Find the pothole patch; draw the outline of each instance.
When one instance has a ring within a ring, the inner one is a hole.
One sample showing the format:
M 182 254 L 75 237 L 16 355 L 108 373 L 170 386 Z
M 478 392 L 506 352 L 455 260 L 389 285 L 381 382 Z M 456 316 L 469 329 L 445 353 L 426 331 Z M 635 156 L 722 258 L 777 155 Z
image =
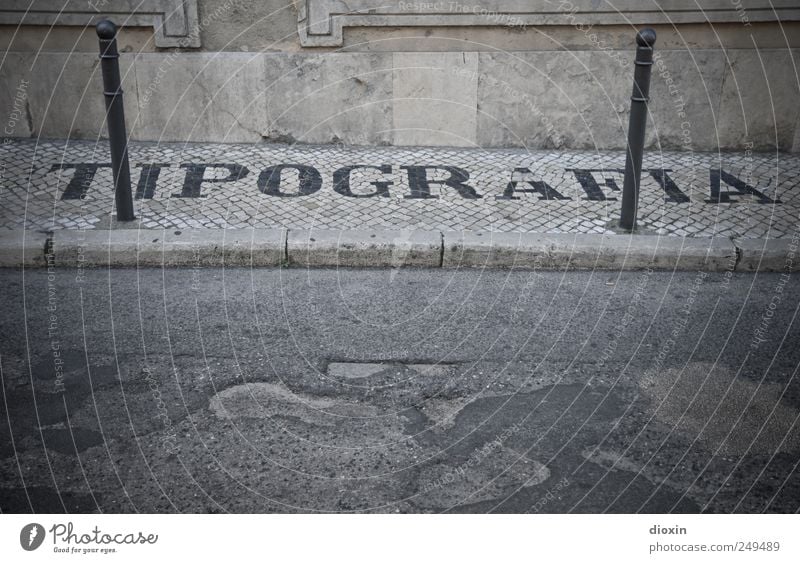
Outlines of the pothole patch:
M 380 414 L 379 410 L 372 406 L 342 399 L 320 398 L 293 392 L 280 385 L 268 383 L 249 383 L 229 388 L 218 393 L 210 399 L 209 410 L 219 419 L 254 418 L 264 419 L 279 416 L 289 416 L 317 425 L 333 426 L 337 418 L 374 418 Z
M 650 401 L 650 409 L 657 419 L 679 429 L 696 438 L 711 451 L 725 455 L 772 454 L 780 451 L 796 452 L 800 443 L 800 431 L 794 423 L 799 413 L 781 399 L 781 386 L 773 384 L 759 384 L 740 377 L 723 366 L 700 362 L 691 362 L 682 369 L 667 369 L 643 378 L 640 388 Z
M 397 374 L 403 374 L 407 377 L 416 375 L 427 377 L 447 377 L 452 373 L 454 366 L 450 364 L 430 363 L 419 363 L 409 364 L 397 362 L 379 362 L 375 363 L 361 362 L 330 362 L 327 367 L 327 374 L 333 378 L 340 379 L 363 379 L 393 371 Z
M 551 472 L 544 464 L 521 455 L 516 451 L 503 447 L 498 450 L 491 450 L 491 455 L 482 455 L 480 450 L 460 464 L 440 463 L 425 468 L 421 471 L 419 479 L 419 494 L 414 501 L 422 506 L 441 508 L 500 499 L 524 487 L 538 486 L 550 478 Z

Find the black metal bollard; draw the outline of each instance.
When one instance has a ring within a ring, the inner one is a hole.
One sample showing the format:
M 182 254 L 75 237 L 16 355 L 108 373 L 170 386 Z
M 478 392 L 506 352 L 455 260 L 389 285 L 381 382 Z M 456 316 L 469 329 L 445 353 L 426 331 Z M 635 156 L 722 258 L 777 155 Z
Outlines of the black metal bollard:
M 117 219 L 121 221 L 131 221 L 135 219 L 131 188 L 126 129 L 123 102 L 116 36 L 117 29 L 114 23 L 108 20 L 101 20 L 96 27 L 96 31 L 99 38 L 101 66 L 107 115 L 107 122 L 110 145 L 115 192 L 115 199 Z
M 638 33 L 636 38 L 637 44 L 633 92 L 631 99 L 631 109 L 629 126 L 626 163 L 622 199 L 622 206 L 620 224 L 621 228 L 632 232 L 636 227 L 640 185 L 648 111 L 649 94 L 651 73 L 653 61 L 653 49 L 656 39 L 656 32 L 650 28 L 646 28 Z

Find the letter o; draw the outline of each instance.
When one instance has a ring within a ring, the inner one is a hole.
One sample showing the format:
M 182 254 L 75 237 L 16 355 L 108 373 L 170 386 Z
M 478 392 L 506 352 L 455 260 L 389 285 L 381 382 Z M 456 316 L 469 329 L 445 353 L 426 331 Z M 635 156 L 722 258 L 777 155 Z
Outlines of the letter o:
M 259 190 L 264 194 L 281 197 L 296 197 L 310 195 L 316 193 L 321 188 L 322 180 L 320 173 L 316 168 L 304 165 L 288 164 L 282 164 L 267 168 L 260 174 L 257 183 Z M 298 170 L 299 176 L 299 192 L 294 194 L 286 193 L 281 191 L 281 182 L 282 172 L 286 169 L 294 169 Z

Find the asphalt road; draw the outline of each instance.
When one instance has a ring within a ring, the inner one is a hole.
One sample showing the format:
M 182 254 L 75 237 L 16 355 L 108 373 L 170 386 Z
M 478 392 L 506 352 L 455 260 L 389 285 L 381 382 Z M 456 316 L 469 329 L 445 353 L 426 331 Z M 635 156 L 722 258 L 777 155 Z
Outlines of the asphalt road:
M 3 398 L 0 408 L 0 509 L 4 512 L 310 512 L 797 512 L 800 508 L 800 359 L 798 311 L 800 288 L 796 276 L 708 274 L 390 270 L 278 270 L 219 269 L 61 270 L 0 271 L 3 289 L 1 358 Z

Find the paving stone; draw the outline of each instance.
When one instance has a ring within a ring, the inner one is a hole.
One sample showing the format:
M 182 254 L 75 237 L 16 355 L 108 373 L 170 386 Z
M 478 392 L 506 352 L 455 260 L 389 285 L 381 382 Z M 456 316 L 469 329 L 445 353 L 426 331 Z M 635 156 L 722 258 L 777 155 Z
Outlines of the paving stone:
M 134 191 L 140 180 L 143 164 L 160 163 L 166 166 L 161 169 L 151 198 L 135 200 L 137 221 L 125 228 L 166 229 L 211 228 L 227 229 L 274 228 L 346 231 L 352 230 L 487 231 L 492 232 L 614 234 L 613 224 L 619 213 L 621 194 L 612 187 L 621 188 L 625 156 L 622 151 L 528 151 L 520 149 L 468 149 L 198 143 L 132 143 L 130 147 L 131 173 Z M 680 237 L 792 238 L 800 227 L 800 155 L 780 154 L 692 153 L 648 151 L 643 168 L 663 170 L 691 200 L 682 204 L 665 200 L 665 192 L 650 173 L 643 174 L 638 222 L 643 232 Z M 3 193 L 1 229 L 37 231 L 109 229 L 114 225 L 113 182 L 110 167 L 99 167 L 82 198 L 62 199 L 76 172 L 67 165 L 110 162 L 107 141 L 43 141 L 19 139 L 0 145 Z M 265 169 L 281 164 L 312 166 L 318 173 L 319 183 L 310 194 L 299 194 L 300 176 L 296 169 L 282 171 L 280 190 L 286 197 L 258 189 L 268 181 Z M 732 192 L 728 203 L 710 203 L 711 170 L 721 170 L 745 181 L 775 203 L 738 193 L 723 182 L 720 190 Z M 247 171 L 229 182 L 230 168 L 206 167 L 197 197 L 174 197 L 183 191 L 189 164 L 236 164 Z M 426 167 L 430 198 L 410 198 L 409 171 L 402 167 Z M 594 170 L 592 176 L 606 200 L 590 200 L 574 173 L 574 169 Z M 349 196 L 334 189 L 334 173 L 344 166 L 365 166 L 351 171 Z M 444 184 L 458 168 L 470 176 L 463 181 L 479 198 L 464 197 L 466 192 Z M 565 199 L 545 198 L 529 182 L 543 182 Z M 511 180 L 519 181 L 512 199 L 502 199 Z M 385 195 L 376 195 L 376 182 L 386 182 Z M 389 166 L 392 172 L 383 174 L 380 168 Z

